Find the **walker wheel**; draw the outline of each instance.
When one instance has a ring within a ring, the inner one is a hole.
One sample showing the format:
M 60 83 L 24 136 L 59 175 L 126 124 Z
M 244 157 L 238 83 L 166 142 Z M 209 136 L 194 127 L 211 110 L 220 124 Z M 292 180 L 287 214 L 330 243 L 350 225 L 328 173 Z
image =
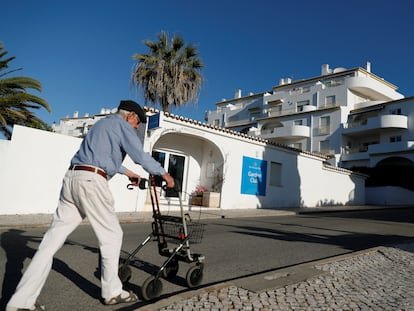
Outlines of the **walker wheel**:
M 143 298 L 145 301 L 149 301 L 159 297 L 162 291 L 162 283 L 159 278 L 155 278 L 155 276 L 149 276 L 145 281 L 142 286 L 142 294 Z
M 132 273 L 131 268 L 127 265 L 124 264 L 120 266 L 118 271 L 118 275 L 122 283 L 128 283 L 131 278 Z
M 193 288 L 201 284 L 203 276 L 203 270 L 202 266 L 197 265 L 192 267 L 188 270 L 188 271 L 186 275 L 186 281 L 189 288 Z
M 166 266 L 164 270 L 162 272 L 163 277 L 166 279 L 170 279 L 174 278 L 177 274 L 179 269 L 179 262 L 177 259 L 173 258 Z

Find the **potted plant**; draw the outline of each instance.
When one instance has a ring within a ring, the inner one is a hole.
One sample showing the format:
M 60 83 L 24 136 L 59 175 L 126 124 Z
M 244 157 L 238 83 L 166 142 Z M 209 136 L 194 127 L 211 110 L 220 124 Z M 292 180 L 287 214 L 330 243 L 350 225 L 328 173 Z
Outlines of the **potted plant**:
M 209 190 L 205 187 L 201 185 L 198 185 L 195 190 L 191 192 L 190 197 L 190 204 L 193 205 L 197 205 L 201 206 L 203 202 L 203 193 L 209 192 L 207 191 Z

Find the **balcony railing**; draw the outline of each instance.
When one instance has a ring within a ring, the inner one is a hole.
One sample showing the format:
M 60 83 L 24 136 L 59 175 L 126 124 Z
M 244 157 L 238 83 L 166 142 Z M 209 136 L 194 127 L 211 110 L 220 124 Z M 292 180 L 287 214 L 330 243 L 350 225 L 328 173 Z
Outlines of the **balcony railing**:
M 331 108 L 339 106 L 339 104 L 335 103 L 324 103 L 326 104 L 322 104 L 318 105 L 318 109 L 324 109 Z
M 301 125 L 292 125 L 294 126 L 275 127 L 277 128 L 269 129 L 265 129 L 260 131 L 256 131 L 255 134 L 260 137 L 265 139 L 286 138 L 296 138 L 294 139 L 305 138 L 310 137 L 310 127 Z
M 365 160 L 369 159 L 371 155 L 378 154 L 388 153 L 387 154 L 393 153 L 397 153 L 406 152 L 414 149 L 414 141 L 403 141 L 405 142 L 383 143 L 365 145 L 355 148 L 344 148 L 341 157 L 341 161 L 350 161 Z
M 355 133 L 374 130 L 379 129 L 408 129 L 408 117 L 403 115 L 396 115 L 390 114 L 392 115 L 384 115 L 365 119 L 349 123 L 344 124 L 344 133 L 346 134 L 351 133 Z

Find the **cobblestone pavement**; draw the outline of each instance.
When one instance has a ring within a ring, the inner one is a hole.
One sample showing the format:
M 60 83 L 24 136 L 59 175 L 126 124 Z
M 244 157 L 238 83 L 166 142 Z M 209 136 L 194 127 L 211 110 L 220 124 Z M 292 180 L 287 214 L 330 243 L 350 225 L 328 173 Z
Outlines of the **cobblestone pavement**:
M 271 310 L 278 311 L 301 310 L 312 311 L 333 310 L 337 311 L 354 310 L 370 310 L 414 311 L 414 244 L 402 244 L 394 247 L 380 247 L 335 261 L 317 264 L 312 266 L 322 272 L 318 275 L 298 283 L 257 292 L 252 291 L 233 285 L 214 290 L 206 291 L 191 298 L 175 302 L 157 310 L 191 311 L 196 310 L 205 311 L 210 310 L 214 311 L 257 310 L 264 311 Z

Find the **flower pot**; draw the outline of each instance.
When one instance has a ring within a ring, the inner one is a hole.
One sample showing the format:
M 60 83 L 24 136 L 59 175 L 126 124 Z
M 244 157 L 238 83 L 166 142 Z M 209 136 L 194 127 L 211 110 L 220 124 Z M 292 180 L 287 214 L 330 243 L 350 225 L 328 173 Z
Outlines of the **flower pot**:
M 199 196 L 191 196 L 190 199 L 190 204 L 193 205 L 202 206 L 203 196 L 201 195 Z
M 220 193 L 216 192 L 204 192 L 203 194 L 202 201 L 202 205 L 208 207 L 219 208 L 220 204 Z

